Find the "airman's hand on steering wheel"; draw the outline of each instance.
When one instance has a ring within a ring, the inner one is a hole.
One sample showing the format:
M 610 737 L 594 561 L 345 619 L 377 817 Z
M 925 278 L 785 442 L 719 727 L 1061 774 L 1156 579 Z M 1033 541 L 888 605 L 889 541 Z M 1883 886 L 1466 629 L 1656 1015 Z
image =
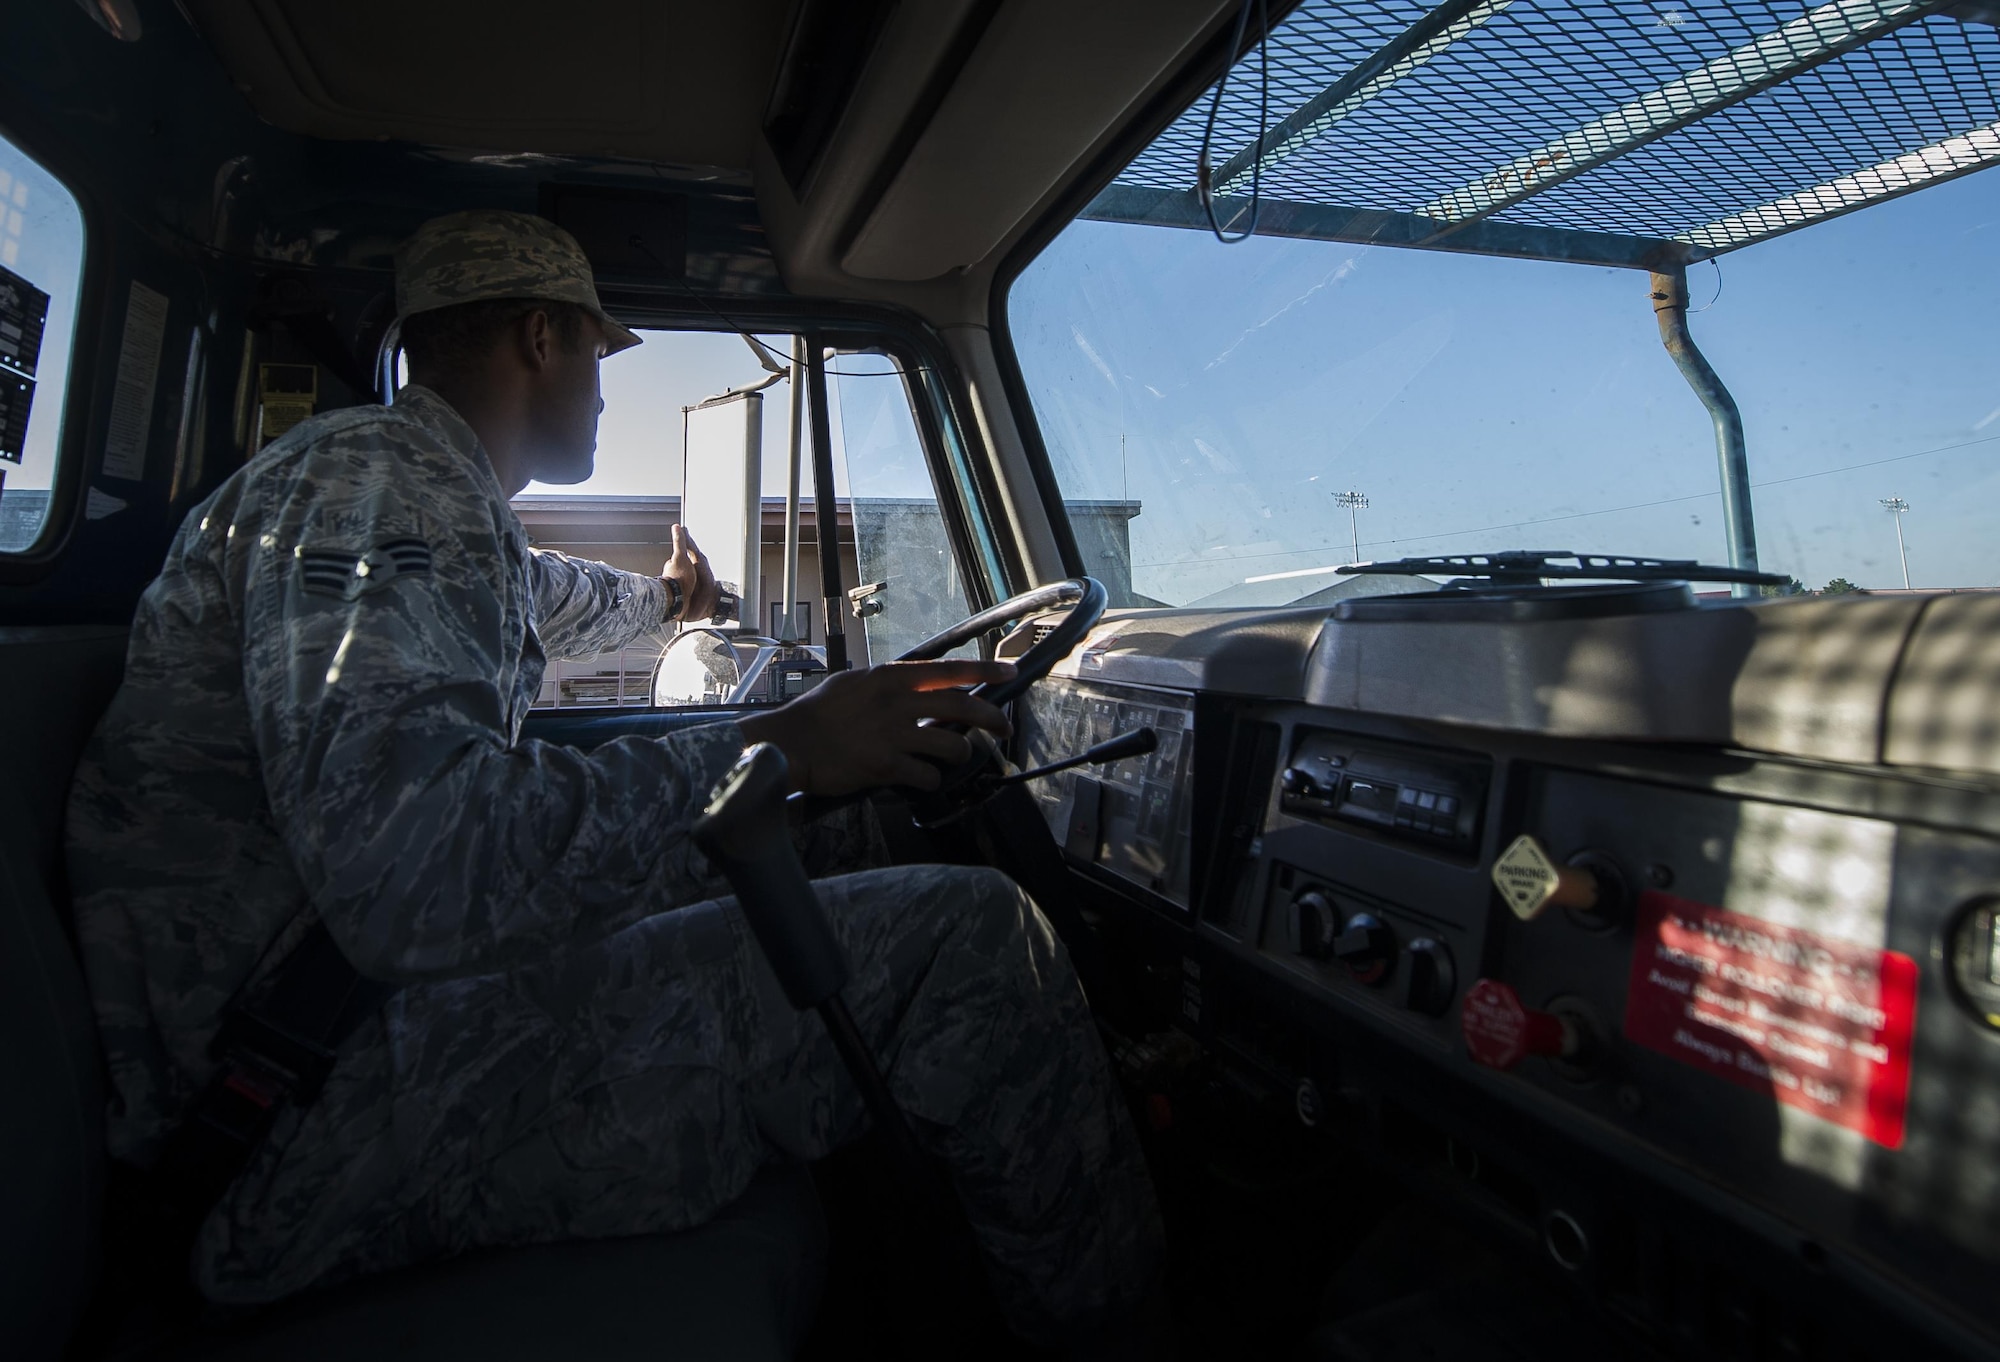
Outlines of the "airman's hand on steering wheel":
M 675 524 L 672 528 L 673 551 L 661 574 L 662 579 L 674 582 L 679 587 L 683 604 L 679 619 L 690 623 L 709 619 L 715 613 L 719 599 L 719 591 L 708 560 L 683 525 Z
M 969 660 L 890 662 L 869 669 L 835 673 L 798 699 L 778 709 L 742 719 L 740 726 L 750 742 L 770 741 L 786 755 L 794 789 L 831 797 L 889 785 L 933 791 L 941 784 L 940 763 L 949 768 L 969 760 L 973 749 L 966 734 L 920 722 L 927 719 L 981 729 L 1003 738 L 1012 731 L 1002 710 L 957 688 L 1004 681 L 1016 674 L 1012 663 Z

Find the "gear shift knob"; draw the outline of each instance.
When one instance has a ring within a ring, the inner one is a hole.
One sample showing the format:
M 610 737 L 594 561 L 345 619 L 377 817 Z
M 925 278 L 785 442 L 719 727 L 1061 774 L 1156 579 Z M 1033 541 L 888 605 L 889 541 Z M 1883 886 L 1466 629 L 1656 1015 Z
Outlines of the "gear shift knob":
M 791 839 L 787 797 L 789 765 L 780 748 L 766 742 L 750 746 L 712 791 L 707 809 L 692 827 L 693 840 L 727 878 L 765 956 L 793 1008 L 818 1010 L 834 1048 L 854 1081 L 873 1119 L 893 1142 L 913 1185 L 932 1207 L 947 1204 L 931 1184 L 922 1149 L 839 992 L 849 978 L 849 965 Z
M 788 764 L 782 752 L 770 743 L 750 746 L 712 791 L 707 808 L 691 829 L 696 844 L 730 882 L 744 915 L 793 1007 L 803 1011 L 818 1006 L 836 995 L 848 980 L 848 964 L 791 839 L 787 802 Z

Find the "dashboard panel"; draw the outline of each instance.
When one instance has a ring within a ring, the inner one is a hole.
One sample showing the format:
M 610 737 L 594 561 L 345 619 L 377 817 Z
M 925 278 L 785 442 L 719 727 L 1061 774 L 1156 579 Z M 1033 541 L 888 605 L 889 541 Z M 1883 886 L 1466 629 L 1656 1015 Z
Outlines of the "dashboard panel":
M 1391 1163 L 1428 1141 L 1506 1185 L 1513 1217 L 1562 1270 L 1678 1319 L 1672 1291 L 1747 1292 L 1786 1337 L 1869 1340 L 1907 1355 L 2000 1357 L 2000 1080 L 2000 772 L 1987 720 L 2000 689 L 2000 612 L 1952 604 L 1953 644 L 1926 637 L 1926 602 L 1734 606 L 1665 617 L 1566 622 L 1549 638 L 1524 627 L 1504 650 L 1476 629 L 1461 670 L 1439 677 L 1454 649 L 1448 627 L 1412 644 L 1409 627 L 1244 613 L 1247 644 L 1211 611 L 1110 616 L 1026 708 L 1023 763 L 1055 759 L 1168 712 L 1185 718 L 1177 760 L 1101 781 L 1169 811 L 1181 855 L 1170 881 L 1147 874 L 1174 854 L 1131 831 L 1080 833 L 1073 788 L 1041 791 L 1042 808 L 1071 862 L 1179 935 L 1188 1030 L 1298 1087 L 1301 1118 L 1338 1092 L 1372 1112 Z M 1936 704 L 1919 766 L 1881 760 L 1918 723 L 1897 682 L 1911 677 Z M 1895 658 L 1915 638 L 1959 667 L 1899 671 Z M 1706 1226 L 1693 1240 L 1674 1241 L 1675 1224 Z
M 1145 757 L 1057 774 L 1029 786 L 1055 837 L 1070 862 L 1110 877 L 1184 913 L 1190 908 L 1192 787 L 1194 719 L 1192 694 L 1175 688 L 1073 683 L 1032 689 L 1017 716 L 1023 765 L 1032 766 L 1053 762 L 1120 735 L 1150 726 L 1158 736 L 1158 747 Z

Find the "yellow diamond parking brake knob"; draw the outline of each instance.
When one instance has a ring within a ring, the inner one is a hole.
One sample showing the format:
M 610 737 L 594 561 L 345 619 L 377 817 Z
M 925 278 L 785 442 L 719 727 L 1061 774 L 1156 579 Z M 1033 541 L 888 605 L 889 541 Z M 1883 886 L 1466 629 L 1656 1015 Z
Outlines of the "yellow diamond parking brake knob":
M 1515 915 L 1524 921 L 1533 919 L 1551 905 L 1585 911 L 1597 909 L 1600 899 L 1599 877 L 1588 867 L 1558 865 L 1534 835 L 1525 833 L 1516 838 L 1496 860 L 1490 873 L 1494 885 Z

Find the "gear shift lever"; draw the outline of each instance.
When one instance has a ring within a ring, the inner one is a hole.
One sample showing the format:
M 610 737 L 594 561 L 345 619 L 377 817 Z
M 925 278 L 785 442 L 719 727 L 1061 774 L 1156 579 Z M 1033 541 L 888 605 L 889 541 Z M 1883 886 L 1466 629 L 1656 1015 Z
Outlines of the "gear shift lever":
M 787 804 L 788 762 L 777 746 L 761 742 L 749 748 L 712 791 L 706 810 L 691 829 L 698 847 L 726 876 L 769 964 L 795 1009 L 816 1009 L 877 1126 L 894 1142 L 915 1177 L 928 1166 L 911 1130 L 841 996 L 850 968 L 791 840 Z

